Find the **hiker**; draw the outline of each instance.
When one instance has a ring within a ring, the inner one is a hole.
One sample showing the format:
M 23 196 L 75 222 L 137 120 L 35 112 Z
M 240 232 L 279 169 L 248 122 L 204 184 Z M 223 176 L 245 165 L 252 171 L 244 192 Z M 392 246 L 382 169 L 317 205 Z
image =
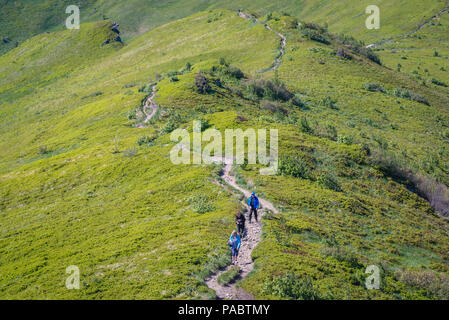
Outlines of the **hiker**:
M 241 239 L 240 237 L 234 229 L 229 239 L 228 244 L 230 246 L 231 250 L 232 260 L 231 264 L 233 264 L 237 263 L 237 260 L 240 247 L 241 243 Z
M 249 219 L 249 223 L 251 223 L 252 217 L 253 212 L 256 222 L 258 222 L 258 214 L 257 210 L 259 207 L 259 200 L 253 191 L 251 194 L 251 196 L 248 200 L 248 205 L 250 208 Z
M 235 219 L 237 227 L 237 232 L 241 238 L 243 238 L 245 230 L 245 223 L 246 219 L 244 215 L 239 211 L 237 211 Z

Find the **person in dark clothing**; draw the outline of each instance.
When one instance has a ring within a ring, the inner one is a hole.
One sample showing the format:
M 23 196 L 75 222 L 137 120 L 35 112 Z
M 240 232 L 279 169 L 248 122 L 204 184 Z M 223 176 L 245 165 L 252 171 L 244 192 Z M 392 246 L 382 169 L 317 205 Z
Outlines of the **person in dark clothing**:
M 238 211 L 237 211 L 235 219 L 237 227 L 237 233 L 242 237 L 244 236 L 245 228 L 245 223 L 246 219 L 244 215 Z
M 252 215 L 254 212 L 254 216 L 257 223 L 258 219 L 258 214 L 257 210 L 259 209 L 259 200 L 256 196 L 254 192 L 252 192 L 251 196 L 248 200 L 248 205 L 250 208 L 249 218 L 249 222 L 250 224 L 252 219 Z

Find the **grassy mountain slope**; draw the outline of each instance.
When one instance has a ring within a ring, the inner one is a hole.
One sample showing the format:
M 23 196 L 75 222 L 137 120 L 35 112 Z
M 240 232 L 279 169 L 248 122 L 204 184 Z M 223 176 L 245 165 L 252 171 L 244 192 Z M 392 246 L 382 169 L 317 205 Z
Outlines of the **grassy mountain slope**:
M 67 31 L 38 36 L 0 57 L 1 91 L 1 189 L 0 274 L 0 289 L 4 298 L 191 298 L 212 296 L 202 280 L 213 270 L 230 262 L 225 241 L 233 226 L 232 214 L 241 206 L 239 193 L 219 185 L 219 166 L 172 165 L 168 156 L 173 144 L 167 134 L 176 127 L 191 128 L 191 120 L 202 119 L 222 132 L 227 128 L 279 128 L 282 170 L 278 176 L 259 176 L 257 166 L 235 166 L 237 181 L 267 198 L 282 210 L 280 215 L 266 217 L 263 222 L 264 239 L 252 254 L 257 269 L 239 285 L 257 298 L 388 298 L 447 298 L 449 226 L 414 189 L 373 162 L 375 154 L 394 154 L 407 167 L 448 184 L 448 141 L 443 133 L 447 129 L 449 97 L 443 87 L 426 86 L 404 74 L 377 64 L 352 51 L 346 59 L 337 56 L 339 45 L 333 42 L 326 45 L 306 38 L 290 17 L 275 13 L 267 23 L 287 36 L 287 50 L 278 72 L 258 73 L 272 64 L 279 51 L 279 38 L 260 24 L 252 23 L 225 9 L 203 12 L 163 25 L 123 45 L 101 45 L 111 36 L 109 22 L 84 24 L 79 32 Z M 157 79 L 159 113 L 146 130 L 136 128 L 141 102 Z M 254 81 L 261 78 L 281 81 L 296 97 L 295 101 L 254 94 Z M 379 264 L 384 275 L 381 290 L 365 290 L 365 267 Z M 70 291 L 64 287 L 66 266 L 79 265 L 83 289 Z M 211 86 L 210 94 L 198 94 L 194 84 L 197 72 L 205 74 Z M 426 98 L 429 105 L 393 95 L 396 88 L 407 89 Z M 288 282 L 304 288 L 301 293 L 278 284 L 289 271 L 295 273 Z M 238 79 L 224 61 L 244 71 L 246 78 Z M 386 90 L 376 92 L 368 91 L 364 83 L 375 83 Z M 417 281 L 424 272 L 434 279 L 428 286 Z M 79 59 L 65 59 L 76 47 L 84 54 Z M 54 52 L 51 62 L 45 59 Z M 308 278 L 312 285 L 303 285 Z
M 191 0 L 187 2 L 179 0 L 169 1 L 157 1 L 135 0 L 127 1 L 107 0 L 84 0 L 78 2 L 81 10 L 81 17 L 83 21 L 101 20 L 105 18 L 116 21 L 121 25 L 125 38 L 141 34 L 155 27 L 163 24 L 209 8 L 225 8 L 236 10 L 240 8 L 251 11 L 259 15 L 264 15 L 270 12 L 287 12 L 303 20 L 329 24 L 330 29 L 334 32 L 342 32 L 349 33 L 365 41 L 374 41 L 385 39 L 412 31 L 424 20 L 429 18 L 448 5 L 446 0 L 432 0 L 416 1 L 396 0 L 358 1 L 344 0 L 336 1 L 322 0 L 272 1 L 262 0 L 252 1 L 244 0 L 237 1 L 233 0 L 229 1 Z M 65 9 L 71 1 L 33 0 L 12 1 L 2 0 L 0 6 L 3 15 L 8 18 L 0 20 L 0 38 L 9 38 L 13 41 L 6 44 L 0 44 L 0 52 L 4 52 L 14 47 L 16 40 L 20 43 L 29 37 L 45 31 L 64 28 L 66 16 Z M 375 4 L 381 8 L 381 30 L 366 30 L 365 25 L 365 7 Z

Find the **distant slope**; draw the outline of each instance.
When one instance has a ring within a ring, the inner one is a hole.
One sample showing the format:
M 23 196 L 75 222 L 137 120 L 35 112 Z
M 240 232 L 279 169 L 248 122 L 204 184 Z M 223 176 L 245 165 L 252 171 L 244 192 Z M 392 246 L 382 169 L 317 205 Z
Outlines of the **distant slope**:
M 363 40 L 372 42 L 409 32 L 417 28 L 421 23 L 435 14 L 447 5 L 447 0 L 380 0 L 373 4 L 380 6 L 381 14 L 381 30 L 367 30 L 365 26 L 366 15 L 365 8 L 373 3 L 368 0 L 357 1 L 347 0 L 334 1 L 330 0 L 298 0 L 294 1 L 286 0 L 275 1 L 261 0 L 220 0 L 216 1 L 208 0 L 188 0 L 156 1 L 134 0 L 127 1 L 111 0 L 84 0 L 79 2 L 81 10 L 81 17 L 83 21 L 101 20 L 105 18 L 118 22 L 121 26 L 126 38 L 141 34 L 157 26 L 209 8 L 225 8 L 236 10 L 240 8 L 253 11 L 261 16 L 273 11 L 286 12 L 300 19 L 321 23 L 327 23 L 332 31 L 348 33 Z M 0 6 L 2 13 L 6 18 L 0 21 L 0 39 L 7 38 L 12 39 L 8 44 L 0 44 L 0 53 L 15 47 L 16 40 L 20 43 L 32 36 L 45 31 L 64 28 L 66 16 L 65 7 L 73 2 L 66 0 L 61 1 L 51 0 L 24 0 L 17 2 L 2 0 Z

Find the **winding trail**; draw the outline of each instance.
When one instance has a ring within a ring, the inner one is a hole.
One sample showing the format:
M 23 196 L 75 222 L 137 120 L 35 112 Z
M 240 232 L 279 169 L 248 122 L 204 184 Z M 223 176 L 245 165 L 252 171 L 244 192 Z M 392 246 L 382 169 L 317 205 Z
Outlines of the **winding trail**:
M 254 268 L 254 263 L 250 255 L 261 239 L 262 228 L 260 222 L 268 210 L 278 214 L 278 211 L 271 202 L 261 198 L 259 198 L 260 205 L 259 216 L 259 222 L 254 221 L 250 224 L 247 218 L 246 229 L 246 237 L 243 238 L 236 266 L 240 268 L 239 280 L 245 278 Z M 244 291 L 236 288 L 235 282 L 224 286 L 221 286 L 217 281 L 219 276 L 234 266 L 235 265 L 230 265 L 224 269 L 221 270 L 210 277 L 205 281 L 208 287 L 216 292 L 217 299 L 249 300 L 253 298 L 250 295 Z M 224 158 L 225 164 L 222 171 L 222 178 L 228 185 L 243 193 L 246 200 L 250 195 L 250 191 L 241 187 L 236 183 L 236 179 L 232 174 L 232 165 L 233 161 L 228 161 Z M 221 158 L 216 158 L 217 162 L 221 162 Z
M 145 128 L 145 124 L 146 124 L 153 118 L 157 111 L 158 107 L 156 103 L 154 101 L 157 91 L 156 90 L 156 86 L 158 85 L 153 85 L 152 90 L 152 94 L 147 98 L 143 107 L 142 110 L 145 116 L 144 122 L 139 124 L 135 127 L 141 128 Z M 148 113 L 148 109 L 152 109 L 150 113 Z
M 276 214 L 279 212 L 272 203 L 262 198 L 259 198 L 260 206 L 258 213 L 259 222 L 254 221 L 250 224 L 247 218 L 246 229 L 246 235 L 242 240 L 241 246 L 236 266 L 240 267 L 239 279 L 243 279 L 253 270 L 254 266 L 251 256 L 253 250 L 261 240 L 262 228 L 260 222 L 265 214 L 270 211 Z M 205 280 L 207 286 L 216 292 L 217 299 L 249 300 L 253 299 L 249 294 L 242 290 L 236 288 L 235 282 L 223 286 L 219 284 L 217 280 L 220 275 L 227 271 L 235 265 L 229 265 L 224 269 L 220 270 Z M 222 171 L 221 176 L 225 183 L 231 187 L 239 191 L 248 199 L 251 193 L 250 191 L 238 185 L 232 171 L 232 166 L 234 162 L 234 158 L 230 158 L 217 156 L 211 156 L 210 159 L 212 163 L 224 164 Z M 183 145 L 179 148 L 190 152 L 190 147 Z
M 278 57 L 276 57 L 274 64 L 269 68 L 265 70 L 257 72 L 259 73 L 263 73 L 271 71 L 278 69 L 282 61 L 282 58 L 285 54 L 285 50 L 287 43 L 287 38 L 282 34 L 272 29 L 269 25 L 265 23 L 264 25 L 266 29 L 270 31 L 275 33 L 281 40 L 281 44 L 280 53 Z M 257 18 L 240 10 L 238 12 L 240 17 L 244 18 L 245 19 L 255 21 L 256 23 L 260 23 Z
M 236 266 L 240 268 L 239 280 L 245 278 L 254 268 L 254 263 L 250 255 L 261 239 L 262 230 L 260 222 L 265 214 L 270 211 L 276 214 L 279 212 L 272 203 L 262 198 L 259 198 L 260 205 L 259 214 L 259 222 L 246 223 L 246 236 L 243 238 Z M 217 299 L 226 299 L 247 300 L 252 299 L 251 295 L 240 289 L 237 289 L 235 282 L 222 286 L 217 281 L 219 276 L 230 269 L 234 265 L 229 265 L 228 267 L 215 273 L 205 280 L 207 286 L 216 292 Z M 232 172 L 233 158 L 214 156 L 210 158 L 212 162 L 217 163 L 224 164 L 221 176 L 226 184 L 242 193 L 246 200 L 250 195 L 250 191 L 239 186 Z M 158 107 L 154 100 L 156 93 L 156 84 L 152 88 L 152 93 L 146 100 L 142 110 L 146 117 L 143 122 L 137 125 L 138 128 L 145 128 L 145 125 L 153 118 L 157 111 Z M 287 41 L 286 37 L 265 24 L 265 28 L 274 33 L 281 38 L 281 46 L 280 53 L 271 67 L 258 73 L 262 73 L 278 69 L 280 65 L 285 52 Z M 239 16 L 246 19 L 258 21 L 256 18 L 239 10 Z M 190 152 L 190 148 L 183 146 L 181 148 Z M 152 110 L 148 114 L 148 109 Z

